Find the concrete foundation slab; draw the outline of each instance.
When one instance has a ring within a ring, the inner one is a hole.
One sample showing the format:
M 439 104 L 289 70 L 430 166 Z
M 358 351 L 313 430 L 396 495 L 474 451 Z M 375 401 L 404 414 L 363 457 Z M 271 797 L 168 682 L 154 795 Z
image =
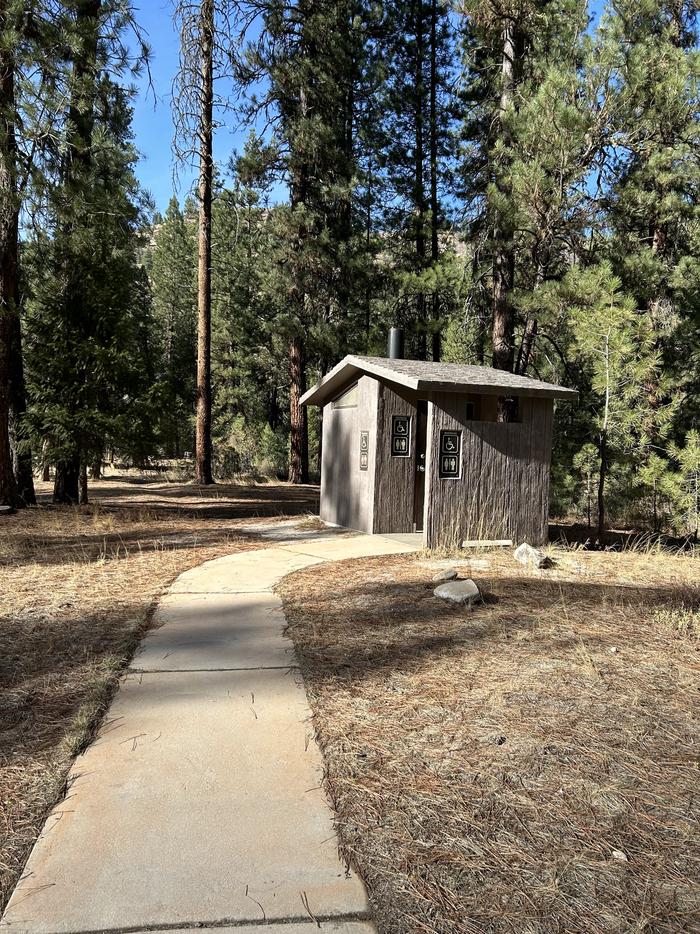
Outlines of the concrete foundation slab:
M 282 550 L 300 556 L 325 560 L 340 560 L 377 555 L 397 554 L 413 552 L 420 546 L 412 542 L 397 541 L 381 536 L 358 535 L 345 538 L 338 537 L 318 539 L 312 542 L 298 542 L 282 544 L 276 550 Z

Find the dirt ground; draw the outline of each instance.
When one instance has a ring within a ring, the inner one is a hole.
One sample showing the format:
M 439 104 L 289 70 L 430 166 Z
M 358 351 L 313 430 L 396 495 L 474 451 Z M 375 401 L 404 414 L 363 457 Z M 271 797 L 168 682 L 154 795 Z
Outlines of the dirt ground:
M 555 550 L 556 568 L 541 571 L 522 569 L 508 553 L 483 553 L 455 566 L 478 583 L 486 602 L 470 611 L 435 599 L 431 579 L 440 566 L 420 556 L 366 559 L 310 568 L 285 579 L 280 588 L 314 712 L 315 727 L 325 755 L 327 788 L 335 804 L 342 849 L 366 881 L 381 934 L 494 932 L 612 934 L 700 931 L 700 654 L 700 558 L 656 553 L 595 553 Z
M 113 479 L 91 484 L 91 505 L 77 508 L 50 506 L 50 485 L 38 484 L 41 506 L 0 519 L 0 912 L 8 898 L 48 809 L 61 793 L 72 758 L 87 741 L 149 621 L 157 597 L 183 571 L 206 560 L 266 543 L 241 527 L 245 519 L 301 515 L 317 512 L 318 489 L 276 483 L 241 485 L 223 484 L 208 488 L 134 479 Z

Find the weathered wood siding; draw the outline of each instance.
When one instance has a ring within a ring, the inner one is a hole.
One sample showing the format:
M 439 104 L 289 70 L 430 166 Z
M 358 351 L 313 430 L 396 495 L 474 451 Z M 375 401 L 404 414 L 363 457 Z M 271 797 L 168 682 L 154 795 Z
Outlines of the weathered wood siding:
M 374 496 L 374 533 L 404 533 L 413 531 L 413 511 L 415 488 L 416 450 L 416 394 L 409 390 L 405 390 L 379 383 L 377 415 L 377 469 Z M 391 457 L 392 419 L 393 415 L 409 415 L 411 420 L 410 457 Z
M 369 376 L 362 376 L 358 383 L 358 405 L 351 408 L 334 408 L 332 403 L 325 405 L 323 412 L 323 444 L 322 448 L 320 516 L 324 520 L 341 526 L 371 533 L 373 529 L 372 505 L 374 500 L 375 475 L 376 471 L 377 401 L 379 383 Z M 369 431 L 368 470 L 360 470 L 360 431 Z
M 548 509 L 553 407 L 551 399 L 520 397 L 520 423 L 503 423 L 466 420 L 464 396 L 450 393 L 436 393 L 430 395 L 426 489 L 425 543 L 430 547 L 449 545 L 467 539 L 511 539 L 515 542 L 545 543 L 548 533 Z M 462 455 L 460 479 L 439 479 L 438 463 L 440 430 L 462 430 Z

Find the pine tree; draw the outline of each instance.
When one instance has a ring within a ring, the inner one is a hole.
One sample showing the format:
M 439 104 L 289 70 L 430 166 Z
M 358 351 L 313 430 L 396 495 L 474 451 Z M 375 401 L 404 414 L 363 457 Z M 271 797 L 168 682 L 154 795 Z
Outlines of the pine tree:
M 376 141 L 386 168 L 387 188 L 385 195 L 387 206 L 383 218 L 384 232 L 395 236 L 394 264 L 400 272 L 407 302 L 400 319 L 410 328 L 409 338 L 417 357 L 425 359 L 429 351 L 435 361 L 441 356 L 441 326 L 440 291 L 428 289 L 432 274 L 437 274 L 442 251 L 441 234 L 446 227 L 442 193 L 451 181 L 455 100 L 449 87 L 454 80 L 452 64 L 455 42 L 448 6 L 440 0 L 414 0 L 410 3 L 393 2 L 388 4 L 384 27 L 383 48 L 387 64 L 382 99 L 382 132 Z
M 532 294 L 544 280 L 562 276 L 588 220 L 581 206 L 588 174 L 600 150 L 603 121 L 589 100 L 585 100 L 579 77 L 587 6 L 578 0 L 560 0 L 542 5 L 526 2 L 494 7 L 478 0 L 464 4 L 464 66 L 466 71 L 465 104 L 468 115 L 463 128 L 463 157 L 461 171 L 475 251 L 474 287 L 489 295 L 493 367 L 524 372 L 531 362 L 538 321 L 522 303 L 522 297 Z M 509 420 L 514 414 L 504 400 L 499 417 Z M 516 333 L 519 318 L 524 324 L 520 348 L 517 352 Z
M 697 375 L 685 365 L 689 350 L 697 349 L 697 322 L 700 311 L 700 175 L 696 159 L 700 140 L 699 102 L 700 60 L 697 49 L 697 9 L 694 3 L 683 0 L 619 0 L 603 19 L 599 40 L 614 82 L 616 117 L 614 127 L 614 141 L 607 167 L 609 221 L 613 234 L 609 247 L 609 257 L 627 292 L 633 297 L 638 309 L 647 313 L 657 347 L 662 353 L 666 366 L 675 370 L 679 382 L 694 381 L 694 398 L 700 385 Z M 680 416 L 679 432 L 686 431 L 698 414 L 697 404 L 691 404 Z M 652 383 L 646 389 L 652 405 L 657 391 Z
M 692 536 L 693 541 L 697 543 L 700 530 L 700 432 L 695 429 L 689 431 L 683 446 L 673 446 L 672 455 L 678 466 L 677 483 L 677 516 L 679 520 L 678 525 Z
M 348 286 L 352 265 L 352 184 L 354 172 L 353 129 L 354 120 L 353 85 L 355 70 L 354 3 L 300 0 L 292 6 L 273 0 L 267 4 L 263 30 L 253 59 L 256 75 L 264 75 L 270 87 L 263 105 L 276 112 L 275 137 L 271 150 L 277 154 L 277 167 L 289 184 L 290 202 L 288 210 L 276 213 L 279 254 L 277 289 L 283 311 L 278 323 L 287 338 L 290 393 L 290 482 L 307 483 L 309 478 L 308 427 L 306 410 L 299 401 L 306 387 L 310 342 L 314 330 L 324 331 L 337 315 L 338 305 L 353 292 Z
M 170 201 L 164 219 L 156 227 L 154 237 L 155 242 L 149 266 L 153 303 L 153 311 L 160 345 L 159 385 L 162 390 L 162 406 L 159 421 L 159 439 L 167 456 L 180 457 L 186 449 L 190 449 L 193 436 L 192 414 L 195 397 L 196 370 L 197 270 L 196 224 L 188 222 L 180 209 L 177 199 L 173 197 Z
M 116 23 L 125 26 L 118 7 L 103 0 L 75 0 L 73 65 L 69 81 L 69 105 L 61 149 L 57 152 L 56 181 L 47 191 L 46 225 L 28 251 L 32 287 L 27 319 L 30 390 L 30 418 L 35 438 L 45 438 L 56 467 L 55 502 L 77 502 L 81 495 L 81 468 L 101 458 L 106 444 L 130 433 L 126 426 L 142 398 L 140 373 L 148 371 L 139 352 L 144 323 L 150 314 L 137 265 L 138 186 L 131 170 L 137 156 L 130 142 L 130 94 L 116 83 L 109 74 L 110 55 L 122 59 L 122 47 L 114 47 Z
M 646 316 L 638 313 L 631 298 L 623 292 L 621 283 L 606 262 L 584 270 L 574 270 L 565 277 L 558 292 L 563 305 L 569 309 L 574 353 L 589 375 L 590 383 L 585 392 L 584 401 L 597 432 L 597 491 L 598 535 L 604 537 L 607 526 L 607 483 L 616 464 L 630 463 L 637 466 L 648 462 L 651 438 L 667 437 L 675 410 L 682 401 L 671 382 L 663 376 L 660 356 L 654 344 L 653 331 Z M 659 405 L 650 405 L 643 388 L 653 380 L 659 388 Z
M 275 296 L 268 294 L 267 287 L 271 271 L 272 236 L 273 222 L 270 210 L 259 205 L 260 193 L 239 183 L 232 188 L 218 191 L 214 204 L 213 251 L 213 391 L 215 418 L 215 435 L 224 441 L 230 434 L 236 419 L 242 418 L 251 435 L 259 435 L 265 423 L 274 433 L 283 423 L 282 400 L 280 396 L 280 372 L 284 372 L 285 358 L 284 347 L 274 331 L 280 310 L 275 304 Z
M 175 7 L 175 20 L 180 36 L 180 65 L 174 84 L 176 92 L 173 96 L 175 131 L 174 141 L 176 162 L 198 165 L 198 298 L 195 475 L 198 483 L 208 485 L 214 482 L 212 470 L 211 324 L 211 250 L 213 187 L 214 179 L 213 136 L 215 115 L 230 109 L 230 102 L 217 94 L 216 81 L 223 74 L 230 75 L 237 57 L 237 38 L 235 34 L 235 18 L 239 11 L 239 4 L 225 0 L 177 0 Z
M 16 110 L 15 95 L 15 62 L 14 51 L 21 12 L 21 4 L 0 0 L 0 505 L 16 506 L 18 502 L 18 494 L 10 447 L 9 419 L 10 415 L 10 375 L 12 364 L 14 319 L 18 316 L 17 299 L 17 264 L 19 203 L 17 187 L 17 163 L 15 119 Z
M 20 315 L 22 305 L 19 242 L 19 216 L 25 204 L 29 185 L 39 168 L 58 124 L 56 85 L 60 83 L 61 60 L 57 51 L 61 14 L 50 4 L 35 2 L 30 9 L 18 0 L 1 0 L 0 5 L 0 254 L 1 258 L 0 275 L 0 504 L 31 505 L 35 503 L 31 455 L 24 422 L 26 403 Z

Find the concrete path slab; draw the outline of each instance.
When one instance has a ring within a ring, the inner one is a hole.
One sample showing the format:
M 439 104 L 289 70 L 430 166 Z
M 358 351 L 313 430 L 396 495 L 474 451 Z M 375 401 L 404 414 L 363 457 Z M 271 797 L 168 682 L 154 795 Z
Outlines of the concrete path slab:
M 376 934 L 376 927 L 370 922 L 337 921 L 320 920 L 316 922 L 302 923 L 273 923 L 269 925 L 249 925 L 232 927 L 202 928 L 197 928 L 197 934 L 211 934 L 215 931 L 219 934 L 316 934 L 319 930 L 328 934 Z M 167 934 L 193 934 L 192 929 L 183 929 L 175 930 L 169 929 Z M 152 932 L 135 932 L 135 934 L 152 934 Z
M 36 932 L 102 931 L 115 928 L 227 920 L 241 922 L 305 917 L 304 898 L 315 917 L 363 914 L 367 908 L 362 884 L 339 864 L 331 817 L 321 789 L 322 762 L 308 722 L 308 707 L 296 673 L 257 670 L 240 672 L 196 672 L 131 676 L 124 682 L 100 737 L 76 763 L 70 797 L 55 810 L 28 867 L 32 875 L 17 890 L 26 896 L 7 912 L 12 925 Z
M 376 927 L 370 921 L 321 921 L 310 921 L 306 924 L 296 924 L 285 921 L 278 924 L 247 924 L 235 927 L 197 928 L 197 934 L 210 934 L 215 931 L 219 934 L 318 934 L 318 931 L 324 931 L 328 934 L 376 934 Z M 181 928 L 174 931 L 170 927 L 167 934 L 192 934 L 192 928 L 185 930 Z M 137 931 L 133 934 L 153 934 L 146 931 Z
M 269 592 L 258 593 L 230 594 L 170 593 L 161 600 L 154 617 L 154 625 L 158 627 L 149 632 L 132 662 L 132 671 L 177 671 L 217 669 L 282 668 L 296 665 L 293 647 L 287 640 L 280 639 L 280 631 L 286 623 L 279 599 Z
M 281 545 L 210 561 L 180 576 L 159 605 L 155 628 L 145 640 L 119 690 L 98 738 L 73 765 L 68 795 L 51 813 L 4 915 L 0 927 L 21 934 L 87 934 L 148 929 L 232 929 L 239 932 L 275 931 L 304 934 L 318 929 L 355 934 L 372 932 L 363 884 L 339 862 L 332 813 L 321 789 L 322 760 L 313 736 L 308 703 L 294 663 L 293 646 L 282 634 L 283 608 L 271 589 L 287 573 L 322 561 L 409 550 L 384 539 L 358 535 L 308 542 Z
M 270 590 L 286 575 L 323 560 L 321 556 L 289 553 L 280 546 L 239 553 L 207 562 L 180 575 L 170 589 L 169 593 L 249 593 Z

